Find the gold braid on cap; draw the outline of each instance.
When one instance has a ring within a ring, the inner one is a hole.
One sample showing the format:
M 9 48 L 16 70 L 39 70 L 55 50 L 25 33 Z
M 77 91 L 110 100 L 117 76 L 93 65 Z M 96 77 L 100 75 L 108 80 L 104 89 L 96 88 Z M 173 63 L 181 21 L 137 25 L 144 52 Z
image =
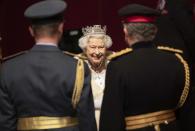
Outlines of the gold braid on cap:
M 163 50 L 169 51 L 177 53 L 181 53 L 182 55 L 183 51 L 182 50 L 169 47 L 165 46 L 157 46 L 158 49 Z
M 96 25 L 92 26 L 88 26 L 84 28 L 82 28 L 82 31 L 84 36 L 89 35 L 97 34 L 101 34 L 105 35 L 106 33 L 106 26 L 101 27 L 101 25 Z
M 72 102 L 73 108 L 77 108 L 76 107 L 79 102 L 81 95 L 83 87 L 84 81 L 84 65 L 83 60 L 79 59 L 78 59 L 76 71 L 75 85 L 74 86 L 72 98 Z
M 113 53 L 106 58 L 109 60 L 111 60 L 115 58 L 123 55 L 132 51 L 134 50 L 131 48 L 127 48 L 125 49 L 124 49 L 118 52 L 114 53 Z
M 180 60 L 184 67 L 185 75 L 185 83 L 183 91 L 181 95 L 180 99 L 176 108 L 179 108 L 183 106 L 186 100 L 189 93 L 190 83 L 190 71 L 188 63 L 186 62 L 180 54 L 176 53 L 175 52 L 176 57 Z

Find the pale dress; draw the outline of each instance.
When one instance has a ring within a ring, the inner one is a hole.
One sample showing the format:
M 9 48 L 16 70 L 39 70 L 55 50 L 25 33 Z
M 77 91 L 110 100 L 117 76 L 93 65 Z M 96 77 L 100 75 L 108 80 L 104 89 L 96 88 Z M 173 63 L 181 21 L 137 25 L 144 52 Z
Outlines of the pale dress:
M 94 102 L 95 110 L 95 116 L 96 120 L 97 128 L 99 131 L 99 127 L 100 111 L 102 103 L 103 96 L 105 85 L 105 81 L 106 69 L 103 70 L 99 73 L 98 73 L 91 69 L 90 64 L 89 66 L 91 70 L 91 80 L 92 90 Z

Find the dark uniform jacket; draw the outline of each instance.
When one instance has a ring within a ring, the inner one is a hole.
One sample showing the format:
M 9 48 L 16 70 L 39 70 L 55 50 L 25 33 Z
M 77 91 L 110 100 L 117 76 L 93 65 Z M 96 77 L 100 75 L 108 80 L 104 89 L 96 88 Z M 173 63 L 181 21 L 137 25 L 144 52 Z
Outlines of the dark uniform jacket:
M 85 63 L 85 74 L 84 85 L 80 100 L 78 104 L 76 109 L 73 108 L 71 101 L 75 80 L 77 60 L 67 55 L 62 53 L 57 47 L 51 46 L 35 45 L 32 49 L 25 54 L 16 57 L 10 60 L 6 61 L 3 65 L 1 72 L 0 85 L 0 131 L 16 131 L 17 123 L 17 118 L 42 116 L 57 117 L 71 116 L 69 117 L 77 117 L 79 121 L 79 125 L 70 127 L 55 129 L 49 129 L 52 131 L 96 131 L 96 127 L 94 113 L 94 108 L 90 84 L 90 71 Z
M 107 69 L 105 89 L 102 107 L 100 119 L 100 131 L 125 131 L 126 125 L 125 121 L 125 117 L 139 115 L 164 110 L 175 109 L 179 101 L 182 91 L 183 91 L 185 78 L 184 67 L 180 60 L 173 53 L 157 49 L 153 46 L 152 42 L 140 42 L 133 45 L 133 51 L 129 52 L 129 53 L 114 59 L 109 64 Z M 160 125 L 161 131 L 181 131 L 181 126 L 178 121 L 174 121 L 166 125 L 166 124 Z M 154 131 L 154 126 L 149 126 L 143 128 L 137 129 L 134 131 Z M 186 127 L 184 131 L 189 131 Z

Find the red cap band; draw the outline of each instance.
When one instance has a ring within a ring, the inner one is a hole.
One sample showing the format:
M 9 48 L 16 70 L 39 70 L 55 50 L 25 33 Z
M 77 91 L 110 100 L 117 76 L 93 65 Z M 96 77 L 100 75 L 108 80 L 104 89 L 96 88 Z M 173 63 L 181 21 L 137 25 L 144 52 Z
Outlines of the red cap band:
M 130 17 L 126 17 L 123 19 L 121 20 L 125 23 L 134 23 L 135 21 L 135 23 L 139 22 L 144 23 L 151 23 L 156 21 L 156 17 L 154 16 L 128 16 Z

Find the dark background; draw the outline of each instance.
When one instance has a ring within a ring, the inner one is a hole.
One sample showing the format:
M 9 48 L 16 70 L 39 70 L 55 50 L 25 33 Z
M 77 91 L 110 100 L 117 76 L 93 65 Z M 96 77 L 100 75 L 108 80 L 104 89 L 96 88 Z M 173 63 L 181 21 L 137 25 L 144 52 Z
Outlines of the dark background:
M 90 25 L 99 24 L 103 25 L 107 25 L 107 30 L 108 34 L 112 37 L 113 41 L 113 45 L 111 48 L 111 50 L 117 51 L 127 47 L 126 46 L 123 36 L 122 27 L 119 17 L 117 15 L 117 10 L 126 4 L 133 3 L 138 3 L 150 6 L 151 7 L 155 7 L 157 3 L 157 0 L 66 0 L 68 7 L 65 13 L 65 31 L 68 30 L 80 29 L 85 26 Z M 4 57 L 21 51 L 30 49 L 34 43 L 33 39 L 30 35 L 28 31 L 28 21 L 24 18 L 23 13 L 26 8 L 32 4 L 41 0 L 0 0 L 0 34 L 2 38 L 1 44 L 3 52 Z

